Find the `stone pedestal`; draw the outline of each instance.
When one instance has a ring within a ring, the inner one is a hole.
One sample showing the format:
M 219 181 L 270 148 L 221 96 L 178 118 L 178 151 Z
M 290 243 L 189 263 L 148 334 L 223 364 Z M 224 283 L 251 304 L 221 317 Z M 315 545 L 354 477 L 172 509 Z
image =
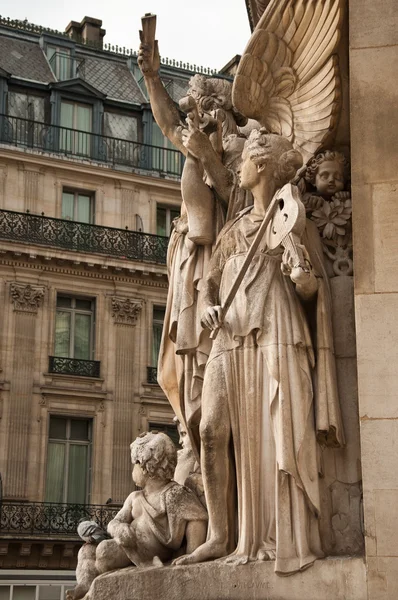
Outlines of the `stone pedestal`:
M 256 563 L 235 567 L 216 562 L 206 563 L 188 566 L 141 569 L 133 567 L 103 575 L 97 578 L 85 600 L 149 600 L 164 598 L 172 600 L 321 600 L 367 600 L 366 575 L 364 560 L 360 558 L 334 558 L 315 562 L 314 566 L 303 572 L 290 577 L 277 577 L 274 572 L 274 563 Z

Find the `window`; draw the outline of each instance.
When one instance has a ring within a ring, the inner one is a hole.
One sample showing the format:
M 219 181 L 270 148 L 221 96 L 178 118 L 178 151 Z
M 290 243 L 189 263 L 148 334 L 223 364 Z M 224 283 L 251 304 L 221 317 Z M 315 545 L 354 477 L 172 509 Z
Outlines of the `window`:
M 138 131 L 137 118 L 132 116 L 108 112 L 104 112 L 104 135 L 115 138 L 126 140 L 137 141 Z
M 153 323 L 152 346 L 152 366 L 157 368 L 161 340 L 163 328 L 164 319 L 165 315 L 165 309 L 162 307 L 153 307 Z
M 162 236 L 170 236 L 172 221 L 180 215 L 180 210 L 177 208 L 173 208 L 163 207 L 158 205 L 157 208 L 156 218 L 157 224 L 157 235 Z
M 151 422 L 148 425 L 150 431 L 156 431 L 161 432 L 167 434 L 171 438 L 174 443 L 176 447 L 180 448 L 179 439 L 179 433 L 176 425 L 172 424 L 163 424 Z
M 14 117 L 44 122 L 45 118 L 45 99 L 44 97 L 23 93 L 9 91 L 8 96 L 8 115 Z
M 154 120 L 153 122 L 152 127 L 152 145 L 157 147 L 152 148 L 152 157 L 151 168 L 157 170 L 181 176 L 183 160 L 183 156 L 180 152 L 176 151 L 174 146 L 163 134 L 161 130 Z
M 58 416 L 50 416 L 47 464 L 46 491 L 45 502 L 81 504 L 86 504 L 88 500 L 91 444 L 91 420 L 87 419 L 70 418 Z
M 24 584 L 0 584 L 0 600 L 64 600 L 66 592 L 74 587 L 69 581 L 67 584 L 62 584 L 58 583 L 35 584 L 30 583 Z
M 46 129 L 42 124 L 45 119 L 45 98 L 24 93 L 19 93 L 10 91 L 8 94 L 8 121 L 12 134 L 12 142 L 19 144 L 23 144 L 35 147 L 43 145 L 46 133 Z
M 75 76 L 74 69 L 74 61 L 71 55 L 70 49 L 61 47 L 52 46 L 48 45 L 46 52 L 49 63 L 54 74 L 56 78 L 60 81 L 66 80 L 71 78 Z
M 94 200 L 93 196 L 87 193 L 74 191 L 65 191 L 64 189 L 62 196 L 62 219 L 63 219 L 85 223 L 94 223 Z
M 75 103 L 66 101 L 62 101 L 61 106 L 60 123 L 61 127 L 60 138 L 60 150 L 81 156 L 88 156 L 90 153 L 90 133 L 92 130 L 92 107 L 88 105 Z
M 138 137 L 138 122 L 136 117 L 108 112 L 104 112 L 104 123 L 103 132 L 106 137 L 105 142 L 107 147 L 108 159 L 119 164 L 125 164 L 138 165 L 140 156 L 140 147 L 133 143 Z
M 57 299 L 54 356 L 79 359 L 84 360 L 91 360 L 93 356 L 94 346 L 94 325 L 95 301 L 91 299 L 78 298 L 61 295 L 57 295 Z

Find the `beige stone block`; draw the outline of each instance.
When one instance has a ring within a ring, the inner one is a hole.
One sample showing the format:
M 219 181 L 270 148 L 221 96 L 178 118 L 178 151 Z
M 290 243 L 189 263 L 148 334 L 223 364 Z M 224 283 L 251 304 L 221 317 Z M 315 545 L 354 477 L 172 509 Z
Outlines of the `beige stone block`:
M 368 591 L 368 596 L 369 600 L 388 600 L 387 577 L 385 572 L 379 570 L 378 559 L 372 557 L 367 559 L 367 569 Z
M 376 533 L 375 510 L 375 493 L 371 491 L 367 491 L 364 495 L 363 499 L 364 521 L 365 540 L 366 550 L 366 556 L 368 557 L 377 556 Z
M 356 297 L 356 317 L 358 365 L 359 411 L 360 417 L 375 418 L 398 418 L 397 390 L 398 386 L 398 318 L 398 294 L 379 294 L 375 295 L 361 295 Z
M 373 204 L 374 232 L 374 244 L 375 292 L 398 292 L 398 271 L 397 266 L 398 244 L 398 238 L 396 234 L 398 227 L 398 215 L 397 211 L 398 201 L 398 180 L 394 183 L 388 184 L 378 184 L 373 186 L 372 200 Z
M 398 44 L 398 13 L 396 0 L 350 0 L 350 45 L 352 48 L 376 46 L 384 46 Z
M 378 566 L 379 572 L 384 574 L 386 579 L 387 585 L 387 593 L 386 600 L 397 600 L 398 596 L 398 579 L 397 575 L 398 571 L 398 558 L 392 557 L 384 557 L 382 558 L 378 558 Z M 369 600 L 373 600 L 370 595 Z
M 375 521 L 376 533 L 377 555 L 381 556 L 398 557 L 398 489 L 396 490 L 375 490 Z
M 397 65 L 396 61 L 397 49 L 393 47 L 383 47 L 357 50 L 351 50 L 350 63 L 351 133 L 352 171 L 352 182 L 356 184 L 395 180 L 397 171 L 396 152 L 396 143 L 398 131 L 396 116 L 396 92 L 395 83 Z
M 360 558 L 349 559 L 345 558 L 316 561 L 313 567 L 291 577 L 278 577 L 274 572 L 274 564 L 270 562 L 257 562 L 234 568 L 216 561 L 189 566 L 169 567 L 140 570 L 133 567 L 101 576 L 96 579 L 86 599 L 91 600 L 130 600 L 135 597 L 141 600 L 151 600 L 155 597 L 173 600 L 278 600 L 367 600 L 366 577 L 364 561 Z
M 355 293 L 372 293 L 374 289 L 374 231 L 373 218 L 372 189 L 370 185 L 352 185 L 352 202 L 353 242 L 354 264 L 354 271 Z
M 398 489 L 398 470 L 396 465 L 398 453 L 398 420 L 381 420 L 369 419 L 361 421 L 361 438 L 362 460 L 363 483 L 364 491 L 375 490 L 385 490 Z

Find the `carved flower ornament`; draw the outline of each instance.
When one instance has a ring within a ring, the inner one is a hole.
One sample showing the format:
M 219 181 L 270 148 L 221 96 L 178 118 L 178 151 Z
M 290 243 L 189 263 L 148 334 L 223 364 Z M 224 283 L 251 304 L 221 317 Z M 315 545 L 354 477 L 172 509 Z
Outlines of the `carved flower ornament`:
M 344 199 L 337 193 L 330 202 L 324 201 L 322 206 L 312 212 L 312 219 L 315 223 L 322 234 L 322 238 L 334 239 L 338 236 L 344 236 L 346 232 L 346 227 L 351 217 L 352 209 L 351 199 Z

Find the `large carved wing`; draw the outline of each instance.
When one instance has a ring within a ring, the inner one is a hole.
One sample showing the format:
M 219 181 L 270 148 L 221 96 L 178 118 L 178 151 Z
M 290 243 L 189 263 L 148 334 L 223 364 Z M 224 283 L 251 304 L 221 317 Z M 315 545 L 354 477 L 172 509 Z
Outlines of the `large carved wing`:
M 246 116 L 257 120 L 271 132 L 281 134 L 289 138 L 307 161 L 325 142 L 335 126 L 340 106 L 340 85 L 338 57 L 334 55 L 340 36 L 344 0 L 271 0 L 251 37 L 239 64 L 233 87 L 233 102 L 236 108 Z

